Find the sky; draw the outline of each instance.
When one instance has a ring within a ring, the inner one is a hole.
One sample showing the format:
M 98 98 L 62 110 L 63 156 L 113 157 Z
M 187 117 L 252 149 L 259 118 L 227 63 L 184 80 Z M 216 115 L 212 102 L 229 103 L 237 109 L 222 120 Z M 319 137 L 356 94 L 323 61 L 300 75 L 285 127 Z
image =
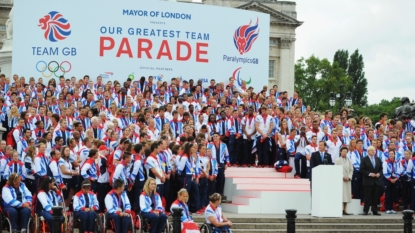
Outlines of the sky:
M 296 60 L 302 57 L 308 58 L 313 54 L 321 59 L 326 58 L 332 61 L 336 51 L 340 49 L 347 49 L 351 55 L 357 48 L 362 55 L 365 66 L 364 70 L 368 83 L 368 100 L 369 104 L 379 103 L 382 99 L 390 100 L 394 97 L 408 96 L 411 100 L 415 99 L 415 16 L 414 12 L 415 6 L 415 0 L 403 0 L 397 1 L 381 0 L 292 0 L 296 2 L 297 20 L 305 22 L 296 29 Z

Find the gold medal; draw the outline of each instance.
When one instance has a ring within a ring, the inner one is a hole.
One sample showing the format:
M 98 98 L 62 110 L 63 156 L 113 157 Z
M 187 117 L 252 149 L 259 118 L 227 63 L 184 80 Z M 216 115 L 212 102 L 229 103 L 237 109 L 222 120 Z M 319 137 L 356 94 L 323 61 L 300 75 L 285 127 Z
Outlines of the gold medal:
M 162 163 L 162 166 L 165 167 L 166 167 L 166 163 Z
M 194 170 L 192 167 L 190 170 L 193 174 Z

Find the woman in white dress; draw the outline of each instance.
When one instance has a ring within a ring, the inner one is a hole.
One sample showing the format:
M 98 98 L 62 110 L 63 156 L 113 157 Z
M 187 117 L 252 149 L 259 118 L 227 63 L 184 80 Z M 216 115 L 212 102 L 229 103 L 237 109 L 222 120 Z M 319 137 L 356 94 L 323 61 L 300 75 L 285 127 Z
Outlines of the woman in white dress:
M 347 210 L 347 203 L 351 202 L 351 182 L 353 174 L 353 166 L 351 160 L 347 157 L 348 149 L 345 147 L 341 147 L 340 152 L 341 156 L 335 161 L 335 165 L 339 165 L 343 166 L 343 215 L 349 215 L 346 210 Z

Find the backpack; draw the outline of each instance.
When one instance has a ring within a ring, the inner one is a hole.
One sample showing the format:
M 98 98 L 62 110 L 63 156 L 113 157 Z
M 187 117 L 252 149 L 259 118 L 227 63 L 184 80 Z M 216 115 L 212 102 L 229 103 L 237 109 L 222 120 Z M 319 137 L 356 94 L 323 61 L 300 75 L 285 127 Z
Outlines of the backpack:
M 112 173 L 113 174 L 115 170 L 115 166 L 113 160 L 114 162 L 114 155 L 115 151 L 114 151 L 108 156 L 107 161 L 107 168 L 108 172 L 110 175 L 110 177 L 112 177 Z
M 6 141 L 7 145 L 12 146 L 14 148 L 16 147 L 16 143 L 13 135 L 13 130 L 14 132 L 15 128 L 12 128 L 8 133 L 6 137 Z

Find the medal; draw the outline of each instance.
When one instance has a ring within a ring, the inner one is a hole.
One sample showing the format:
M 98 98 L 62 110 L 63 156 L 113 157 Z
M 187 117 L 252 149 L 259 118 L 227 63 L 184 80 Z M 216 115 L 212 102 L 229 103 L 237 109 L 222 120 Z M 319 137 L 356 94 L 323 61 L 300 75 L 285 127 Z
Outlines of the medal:
M 163 163 L 162 166 L 165 167 L 166 167 L 166 163 Z
M 194 170 L 192 167 L 190 170 L 193 174 Z

